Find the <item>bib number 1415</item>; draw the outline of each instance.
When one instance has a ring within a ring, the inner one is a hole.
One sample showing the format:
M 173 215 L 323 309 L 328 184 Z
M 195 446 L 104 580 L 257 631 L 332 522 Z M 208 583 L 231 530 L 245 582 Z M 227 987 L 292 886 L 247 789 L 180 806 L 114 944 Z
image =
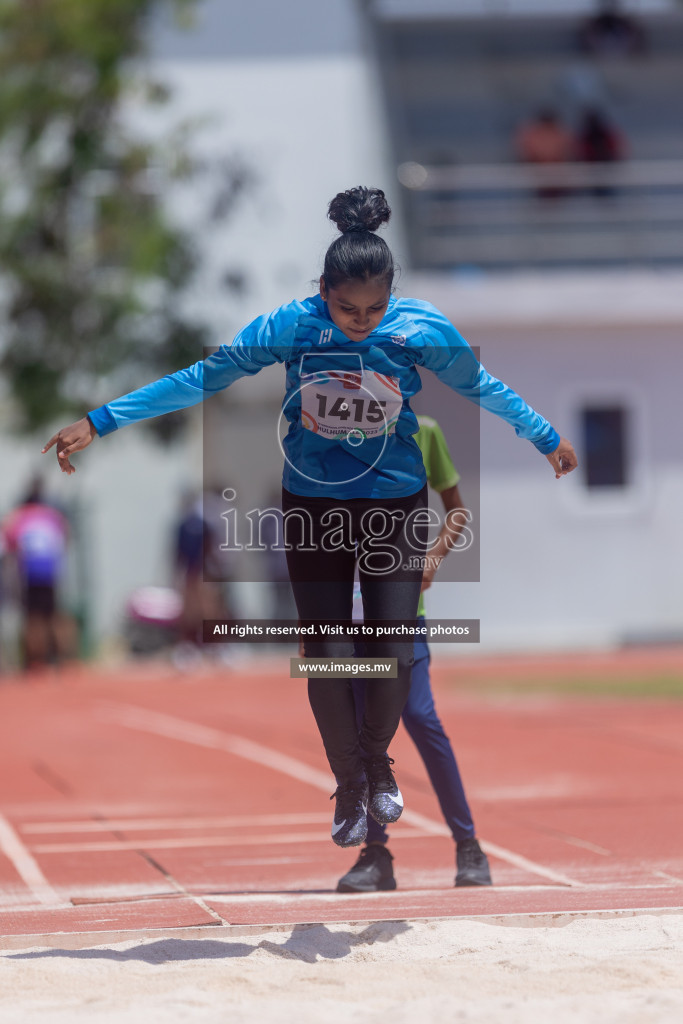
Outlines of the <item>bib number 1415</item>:
M 342 421 L 350 420 L 355 423 L 380 423 L 384 418 L 383 410 L 387 405 L 386 401 L 356 397 L 354 398 L 336 397 L 328 409 L 328 395 L 316 393 L 316 397 L 318 404 L 318 417 L 323 420 L 329 417 L 336 417 Z

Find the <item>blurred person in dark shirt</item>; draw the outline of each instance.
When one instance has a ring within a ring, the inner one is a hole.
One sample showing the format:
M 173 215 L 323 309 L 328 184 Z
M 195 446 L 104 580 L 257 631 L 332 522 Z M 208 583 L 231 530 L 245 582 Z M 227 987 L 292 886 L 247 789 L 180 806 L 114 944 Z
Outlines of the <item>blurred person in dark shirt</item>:
M 266 496 L 263 509 L 268 511 L 268 515 L 263 515 L 259 525 L 259 533 L 262 543 L 266 545 L 267 580 L 270 588 L 269 617 L 274 620 L 297 620 L 298 616 L 288 572 L 284 539 L 284 529 L 280 493 L 274 489 Z
M 576 142 L 578 159 L 585 162 L 613 162 L 622 159 L 625 154 L 625 143 L 622 135 L 611 122 L 605 113 L 596 107 L 588 107 L 583 112 L 578 129 Z
M 209 509 L 205 508 L 203 496 L 188 490 L 182 497 L 181 512 L 175 528 L 174 551 L 174 565 L 176 586 L 182 598 L 182 611 L 179 623 L 179 644 L 174 653 L 174 662 L 181 668 L 190 667 L 201 660 L 203 644 L 203 620 L 226 618 L 225 603 L 222 596 L 220 578 L 216 573 L 213 558 L 216 536 Z
M 605 113 L 596 107 L 588 107 L 583 112 L 579 125 L 576 142 L 576 157 L 579 161 L 587 163 L 608 164 L 616 162 L 624 158 L 626 150 L 625 140 L 622 135 L 611 122 Z M 589 190 L 591 194 L 602 197 L 615 195 L 616 189 L 608 180 L 605 184 L 595 183 Z
M 637 20 L 620 10 L 618 0 L 602 0 L 596 14 L 586 20 L 579 28 L 579 47 L 583 53 L 593 56 L 632 56 L 644 53 L 647 48 L 647 38 L 644 28 Z

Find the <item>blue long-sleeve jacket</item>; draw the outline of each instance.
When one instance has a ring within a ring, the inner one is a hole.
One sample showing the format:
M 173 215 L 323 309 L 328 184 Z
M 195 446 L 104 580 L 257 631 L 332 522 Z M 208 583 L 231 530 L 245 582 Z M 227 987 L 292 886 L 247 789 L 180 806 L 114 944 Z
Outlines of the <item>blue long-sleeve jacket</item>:
M 545 455 L 559 445 L 559 434 L 515 392 L 484 369 L 465 340 L 443 314 L 426 301 L 391 297 L 385 318 L 363 342 L 350 340 L 333 324 L 324 301 L 318 296 L 285 305 L 245 326 L 232 341 L 207 358 L 104 405 L 88 414 L 99 436 L 134 422 L 191 406 L 236 381 L 278 361 L 286 366 L 286 389 L 281 413 L 289 426 L 282 445 L 285 460 L 283 484 L 292 493 L 336 498 L 405 496 L 418 491 L 426 481 L 421 455 L 413 437 L 419 426 L 409 401 L 421 388 L 419 368 L 429 369 L 457 392 L 503 418 Z

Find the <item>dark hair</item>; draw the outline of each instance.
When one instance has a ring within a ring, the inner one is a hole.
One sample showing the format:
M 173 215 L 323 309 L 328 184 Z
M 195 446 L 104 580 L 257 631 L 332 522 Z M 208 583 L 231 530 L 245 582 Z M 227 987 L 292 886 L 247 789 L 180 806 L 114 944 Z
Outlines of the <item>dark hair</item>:
M 390 289 L 395 271 L 393 256 L 386 242 L 374 233 L 383 223 L 388 222 L 391 212 L 383 190 L 359 186 L 337 194 L 329 203 L 328 216 L 336 225 L 342 234 L 328 247 L 324 262 L 323 277 L 326 287 L 332 288 L 348 280 L 367 280 L 374 277 L 385 278 Z

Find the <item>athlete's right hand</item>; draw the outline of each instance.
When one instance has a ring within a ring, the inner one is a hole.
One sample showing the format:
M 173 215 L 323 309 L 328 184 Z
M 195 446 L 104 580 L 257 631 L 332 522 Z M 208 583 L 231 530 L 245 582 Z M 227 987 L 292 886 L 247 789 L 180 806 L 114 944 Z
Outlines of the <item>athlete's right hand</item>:
M 52 446 L 56 444 L 56 452 L 59 466 L 62 472 L 69 474 L 74 473 L 76 468 L 72 465 L 69 459 L 70 455 L 87 447 L 96 436 L 96 430 L 87 416 L 58 431 L 42 449 L 42 453 L 47 452 Z

